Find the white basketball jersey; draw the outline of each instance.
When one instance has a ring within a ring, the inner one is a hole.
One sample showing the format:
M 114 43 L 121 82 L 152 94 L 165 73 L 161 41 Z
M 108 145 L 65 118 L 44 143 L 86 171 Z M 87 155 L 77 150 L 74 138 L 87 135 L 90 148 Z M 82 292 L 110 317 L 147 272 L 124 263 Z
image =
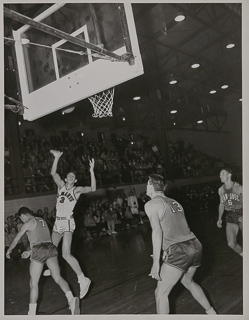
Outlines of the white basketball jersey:
M 67 191 L 66 186 L 65 184 L 60 190 L 58 190 L 57 201 L 56 208 L 57 210 L 56 215 L 59 217 L 65 217 L 69 219 L 73 212 L 74 207 L 77 201 L 75 197 L 74 192 L 75 186 L 68 190 Z

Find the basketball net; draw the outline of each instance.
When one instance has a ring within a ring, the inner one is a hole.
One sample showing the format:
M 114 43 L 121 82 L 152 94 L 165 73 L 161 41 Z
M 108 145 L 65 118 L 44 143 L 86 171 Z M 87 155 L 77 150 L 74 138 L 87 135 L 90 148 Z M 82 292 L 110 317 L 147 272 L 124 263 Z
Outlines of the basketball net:
M 96 118 L 98 117 L 100 118 L 110 116 L 108 117 L 112 117 L 113 116 L 112 111 L 113 102 L 114 94 L 114 88 L 112 88 L 99 93 L 94 95 L 88 98 L 91 103 L 92 103 L 94 111 L 94 114 L 91 116 Z

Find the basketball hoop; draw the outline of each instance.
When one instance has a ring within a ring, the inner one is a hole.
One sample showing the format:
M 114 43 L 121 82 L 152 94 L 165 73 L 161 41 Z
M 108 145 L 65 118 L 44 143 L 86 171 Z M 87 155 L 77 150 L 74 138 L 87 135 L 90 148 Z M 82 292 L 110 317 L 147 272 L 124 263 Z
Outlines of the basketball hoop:
M 112 117 L 113 116 L 112 112 L 112 108 L 114 95 L 114 88 L 112 88 L 97 94 L 96 94 L 88 98 L 91 103 L 92 103 L 94 111 L 94 114 L 91 116 L 95 118 L 99 117 L 100 118 L 110 116 L 108 117 Z

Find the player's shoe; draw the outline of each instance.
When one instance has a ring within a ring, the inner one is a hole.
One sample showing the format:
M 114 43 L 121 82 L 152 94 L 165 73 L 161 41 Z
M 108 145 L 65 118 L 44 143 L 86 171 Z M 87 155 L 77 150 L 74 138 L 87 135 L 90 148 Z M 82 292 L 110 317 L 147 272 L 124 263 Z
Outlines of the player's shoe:
M 43 272 L 43 276 L 51 276 L 51 271 L 48 269 L 47 269 Z
M 208 315 L 212 315 L 217 314 L 215 310 L 214 310 L 212 306 L 210 309 L 206 311 L 207 316 Z
M 84 276 L 83 280 L 78 281 L 78 282 L 80 285 L 80 299 L 81 299 L 85 296 L 89 289 L 91 282 L 91 280 L 89 278 L 85 277 Z
M 78 315 L 80 314 L 80 310 L 79 299 L 78 297 L 74 297 L 70 303 L 69 306 L 70 311 L 71 309 L 71 314 L 74 315 Z

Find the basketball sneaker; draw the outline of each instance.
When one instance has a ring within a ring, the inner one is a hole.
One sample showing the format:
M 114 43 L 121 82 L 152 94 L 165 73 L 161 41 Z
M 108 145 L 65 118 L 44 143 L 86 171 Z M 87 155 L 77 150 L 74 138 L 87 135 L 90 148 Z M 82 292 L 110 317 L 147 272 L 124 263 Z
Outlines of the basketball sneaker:
M 69 305 L 69 309 L 71 310 L 71 314 L 74 315 L 79 315 L 80 313 L 79 299 L 78 297 L 74 297 L 71 301 Z
M 78 282 L 80 285 L 80 299 L 82 299 L 86 294 L 87 293 L 91 283 L 91 280 L 89 278 L 85 277 L 84 278 L 78 281 Z
M 51 276 L 51 273 L 49 269 L 47 269 L 43 272 L 43 276 Z

